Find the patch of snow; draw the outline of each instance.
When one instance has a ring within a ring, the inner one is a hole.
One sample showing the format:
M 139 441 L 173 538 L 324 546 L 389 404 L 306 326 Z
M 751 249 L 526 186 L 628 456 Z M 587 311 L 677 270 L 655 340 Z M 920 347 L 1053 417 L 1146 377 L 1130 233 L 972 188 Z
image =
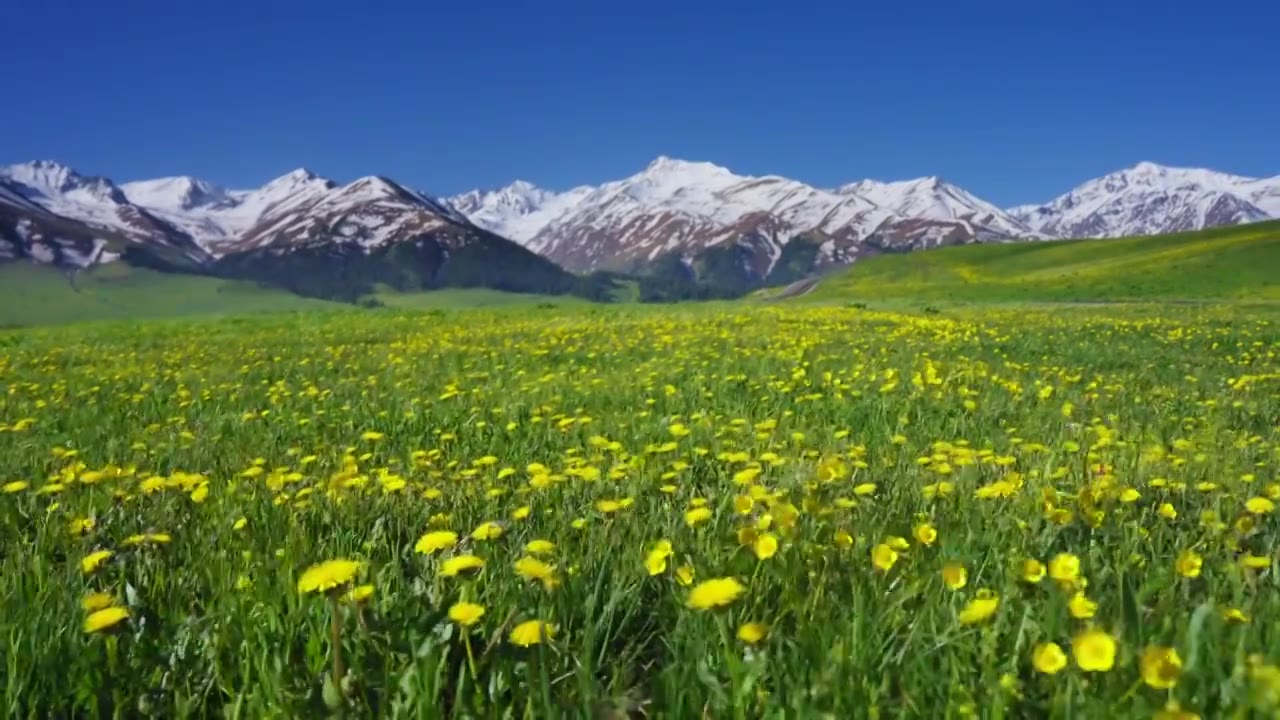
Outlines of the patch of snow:
M 1245 222 L 1280 216 L 1280 177 L 1256 179 L 1203 169 L 1168 167 L 1146 161 L 1084 183 L 1044 205 L 1025 205 L 1010 209 L 1011 213 L 1045 235 L 1057 237 L 1114 237 L 1196 229 L 1223 222 Z
M 49 247 L 43 243 L 34 243 L 29 246 L 28 251 L 31 258 L 37 262 L 44 263 L 54 263 L 57 258 L 56 253 Z

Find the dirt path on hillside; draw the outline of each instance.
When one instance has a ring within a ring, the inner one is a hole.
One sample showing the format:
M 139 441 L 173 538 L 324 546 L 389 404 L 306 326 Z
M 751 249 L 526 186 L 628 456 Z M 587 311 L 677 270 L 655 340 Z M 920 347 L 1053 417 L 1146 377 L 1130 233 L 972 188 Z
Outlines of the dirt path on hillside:
M 805 295 L 811 292 L 819 285 L 821 278 L 815 277 L 811 277 L 797 281 L 785 286 L 776 293 L 766 298 L 765 301 L 774 301 L 798 297 Z

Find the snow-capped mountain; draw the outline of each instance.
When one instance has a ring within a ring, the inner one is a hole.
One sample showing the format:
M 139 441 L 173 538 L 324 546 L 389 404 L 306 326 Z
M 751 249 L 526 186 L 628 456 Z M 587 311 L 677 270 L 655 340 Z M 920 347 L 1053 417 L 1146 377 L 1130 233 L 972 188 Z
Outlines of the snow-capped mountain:
M 209 259 L 207 252 L 188 234 L 178 227 L 130 202 L 124 192 L 105 177 L 84 176 L 64 165 L 48 160 L 0 167 L 0 180 L 4 180 L 11 191 L 29 202 L 57 216 L 81 223 L 105 236 L 118 236 L 126 242 L 162 246 L 184 256 L 192 263 L 201 264 Z
M 1087 182 L 1044 205 L 1029 205 L 1010 208 L 1009 213 L 1040 233 L 1050 237 L 1113 237 L 1154 234 L 1252 222 L 1280 216 L 1280 176 L 1262 179 L 1250 178 L 1202 169 L 1168 167 L 1149 162 L 1141 163 Z
M 254 190 L 231 190 L 192 177 L 171 177 L 117 186 L 104 178 L 84 177 L 57 163 L 40 162 L 4 168 L 0 176 L 0 262 L 20 260 L 77 269 L 117 260 L 158 270 L 203 274 L 274 285 L 303 295 L 349 301 L 364 301 L 381 286 L 407 291 L 449 287 L 488 287 L 516 292 L 554 294 L 573 293 L 594 299 L 606 298 L 615 290 L 611 282 L 587 282 L 515 243 L 476 226 L 452 206 L 381 176 L 367 176 L 341 186 L 305 170 L 293 171 Z
M 273 180 L 260 188 L 249 190 L 228 190 L 210 182 L 183 176 L 126 183 L 120 186 L 129 199 L 186 231 L 213 256 L 218 257 L 231 250 L 240 238 L 267 216 L 284 214 L 294 208 L 314 202 L 336 186 L 333 181 L 320 177 L 305 169 L 298 169 Z
M 1033 238 L 1035 232 L 1005 211 L 963 189 L 935 176 L 912 180 L 893 182 L 865 180 L 841 186 L 838 191 L 843 194 L 861 197 L 905 219 L 964 224 L 978 240 L 1012 238 Z
M 380 177 L 369 176 L 340 187 L 331 186 L 321 192 L 313 192 L 311 181 L 301 181 L 295 186 L 301 189 L 283 200 L 266 203 L 252 226 L 242 232 L 226 249 L 237 252 L 267 248 L 288 248 L 336 242 L 370 248 L 408 240 L 421 235 L 451 229 L 465 233 L 473 227 L 466 217 L 449 205 Z M 270 197 L 270 184 L 262 194 Z
M 865 181 L 829 191 L 779 176 L 743 177 L 713 163 L 685 161 L 662 156 L 636 175 L 596 187 L 579 187 L 565 193 L 553 193 L 522 182 L 486 194 L 474 191 L 449 200 L 477 224 L 516 240 L 573 270 L 588 270 L 604 267 L 636 267 L 671 252 L 690 255 L 717 245 L 736 243 L 757 247 L 760 255 L 751 261 L 758 271 L 767 272 L 787 243 L 800 234 L 822 237 L 822 262 L 847 260 L 868 247 L 920 247 L 949 242 L 1035 237 L 1035 233 L 994 206 L 935 178 L 899 183 Z
M 0 176 L 0 262 L 27 258 L 36 262 L 82 267 L 107 259 L 116 259 L 116 255 L 107 250 L 108 242 L 103 236 L 107 234 L 75 221 L 60 217 L 32 201 L 26 196 L 30 188 Z
M 738 276 L 733 282 L 761 282 L 781 267 L 788 276 L 851 261 L 869 253 L 919 249 L 961 243 L 1157 233 L 1280 217 L 1280 178 L 1258 179 L 1144 163 L 1094 180 L 1045 205 L 1002 209 L 936 176 L 897 182 L 862 180 L 828 190 L 776 175 L 743 176 L 710 162 L 692 162 L 662 156 L 634 176 L 557 193 L 521 180 L 496 191 L 473 191 L 443 201 L 378 175 L 340 184 L 300 168 L 255 189 L 235 190 L 186 175 L 118 184 L 47 161 L 0 167 L 0 260 L 20 258 L 82 266 L 122 257 L 212 271 L 234 266 L 237 276 L 281 276 L 279 258 L 293 253 L 308 259 L 287 272 L 317 272 L 326 258 L 340 264 L 383 263 L 367 270 L 370 282 L 407 281 L 393 265 L 411 256 L 416 266 L 402 269 L 428 285 L 443 277 L 446 257 L 466 257 L 481 265 L 498 256 L 505 271 L 536 256 L 504 249 L 511 241 L 572 271 L 686 269 L 696 277 L 707 265 Z M 566 286 L 557 272 L 544 268 L 544 285 Z M 504 284 L 518 283 L 508 271 Z
M 541 189 L 526 181 L 518 180 L 506 187 L 492 192 L 475 190 L 448 199 L 449 204 L 478 225 L 519 243 L 526 244 L 544 227 L 575 207 L 585 197 L 595 189 L 585 185 L 560 193 Z
M 472 229 L 470 221 L 452 206 L 381 177 L 365 177 L 343 186 L 301 168 L 251 190 L 230 190 L 204 180 L 182 176 L 126 183 L 118 186 L 106 178 L 83 176 L 66 166 L 47 160 L 0 168 L 1 196 L 16 213 L 18 203 L 94 228 L 105 234 L 118 234 L 137 244 L 162 244 L 181 249 L 196 263 L 206 265 L 227 254 L 262 248 L 330 242 L 372 247 L 449 227 Z

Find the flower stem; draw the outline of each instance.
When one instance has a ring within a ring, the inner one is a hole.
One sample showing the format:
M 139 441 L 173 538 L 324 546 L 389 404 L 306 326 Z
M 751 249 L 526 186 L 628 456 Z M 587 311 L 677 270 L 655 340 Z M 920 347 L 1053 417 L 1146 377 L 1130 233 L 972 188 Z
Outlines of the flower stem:
M 341 682 L 345 674 L 342 657 L 341 636 L 340 611 L 336 594 L 330 595 L 331 613 L 331 625 L 330 629 L 333 658 L 333 682 L 341 688 Z

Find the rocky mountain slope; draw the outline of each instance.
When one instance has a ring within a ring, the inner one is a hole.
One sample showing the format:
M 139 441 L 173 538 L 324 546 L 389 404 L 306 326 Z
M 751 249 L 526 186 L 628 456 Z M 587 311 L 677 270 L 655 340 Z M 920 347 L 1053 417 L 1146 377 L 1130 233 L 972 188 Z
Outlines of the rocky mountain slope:
M 1254 222 L 1280 216 L 1280 176 L 1262 179 L 1250 178 L 1202 169 L 1176 168 L 1143 161 L 1132 167 L 1086 182 L 1046 204 L 1015 207 L 1008 210 L 1011 215 L 1043 235 L 1058 238 L 1113 237 L 1144 235 Z
M 106 178 L 82 175 L 68 167 L 48 161 L 0 167 L 0 180 L 8 191 L 0 198 L 7 214 L 23 214 L 29 222 L 23 226 L 47 225 L 49 214 L 64 219 L 56 224 L 64 228 L 60 234 L 40 233 L 33 235 L 18 228 L 15 221 L 6 222 L 6 236 L 17 237 L 44 249 L 36 252 L 51 251 L 57 237 L 92 236 L 101 244 L 150 248 L 163 255 L 180 257 L 185 264 L 200 265 L 212 259 L 202 246 L 183 230 L 130 201 L 121 190 Z M 32 206 L 42 209 L 45 213 L 31 213 Z M 10 238 L 10 242 L 16 249 L 18 241 Z
M 24 259 L 76 268 L 119 259 L 162 269 L 250 278 L 314 295 L 352 299 L 381 284 L 406 289 L 464 285 L 606 296 L 617 281 L 606 273 L 583 279 L 566 272 L 616 271 L 642 277 L 641 297 L 655 298 L 738 294 L 765 284 L 784 284 L 868 254 L 908 251 L 945 245 L 1070 237 L 1140 235 L 1250 222 L 1280 216 L 1280 177 L 1261 179 L 1144 163 L 1095 179 L 1044 205 L 1002 209 L 936 176 L 897 182 L 863 180 L 827 190 L 779 176 L 742 176 L 715 164 L 660 157 L 640 172 L 617 181 L 555 193 L 521 180 L 496 191 L 472 191 L 443 201 L 378 175 L 340 184 L 300 168 L 253 190 L 233 190 L 187 175 L 117 184 L 47 161 L 0 167 L 0 261 Z
M 746 271 L 764 278 L 776 265 L 788 243 L 802 235 L 817 240 L 816 265 L 846 262 L 867 251 L 918 249 L 942 244 L 1038 237 L 1034 231 L 996 207 L 936 177 L 893 184 L 864 181 L 829 191 L 779 176 L 743 177 L 715 164 L 660 157 L 638 174 L 596 187 L 581 187 L 559 194 L 522 182 L 491 192 L 472 191 L 449 201 L 476 223 L 515 240 L 571 269 L 582 271 L 602 268 L 638 270 L 673 252 L 689 260 L 712 247 L 735 245 L 745 250 L 740 257 Z
M 532 252 L 475 225 L 452 206 L 382 177 L 364 177 L 342 186 L 304 170 L 297 170 L 250 191 L 228 190 L 196 178 L 176 177 L 116 185 L 106 178 L 82 176 L 66 166 L 44 161 L 0 168 L 0 260 L 25 259 L 78 268 L 122 258 L 148 266 L 258 280 L 309 295 L 352 300 L 383 284 L 406 290 L 451 286 L 480 286 L 527 292 L 605 292 Z

